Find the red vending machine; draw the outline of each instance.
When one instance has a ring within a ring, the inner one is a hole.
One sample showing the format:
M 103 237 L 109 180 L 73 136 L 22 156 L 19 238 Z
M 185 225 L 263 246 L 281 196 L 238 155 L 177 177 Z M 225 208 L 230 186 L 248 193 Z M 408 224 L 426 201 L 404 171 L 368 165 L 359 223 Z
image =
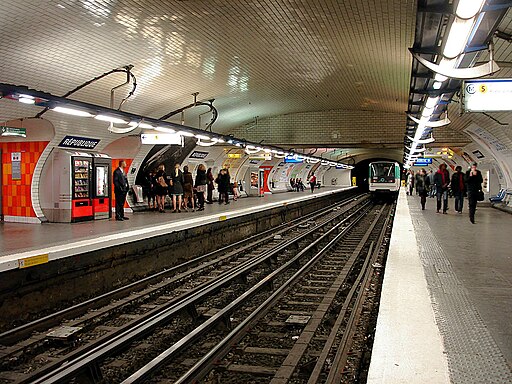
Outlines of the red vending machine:
M 92 169 L 93 159 L 91 155 L 86 153 L 81 153 L 71 156 L 72 171 L 71 174 L 71 189 L 72 193 L 71 210 L 71 222 L 75 222 L 89 220 L 93 220 L 93 209 L 91 196 L 92 184 Z
M 94 219 L 96 220 L 101 219 L 109 219 L 111 216 L 111 190 L 112 160 L 108 155 L 95 153 L 93 156 L 93 178 L 92 199 Z

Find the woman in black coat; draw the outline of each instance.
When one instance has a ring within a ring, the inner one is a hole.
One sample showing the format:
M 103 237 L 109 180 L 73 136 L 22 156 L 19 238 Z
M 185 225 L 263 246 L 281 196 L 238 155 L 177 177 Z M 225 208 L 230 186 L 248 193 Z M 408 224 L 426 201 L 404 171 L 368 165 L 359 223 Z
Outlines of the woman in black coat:
M 428 195 L 430 187 L 430 180 L 426 173 L 425 169 L 421 169 L 418 173 L 416 179 L 416 190 L 419 195 L 421 199 L 421 202 L 422 210 L 425 210 L 426 200 L 426 198 Z
M 466 183 L 468 196 L 469 212 L 470 219 L 471 223 L 475 224 L 475 215 L 478 198 L 478 195 L 483 193 L 482 188 L 483 178 L 481 172 L 477 168 L 477 163 L 473 163 L 471 167 L 466 174 Z
M 171 183 L 170 184 L 170 194 L 172 198 L 173 212 L 181 212 L 180 208 L 182 203 L 183 189 L 184 180 L 182 171 L 180 169 L 180 164 L 176 162 L 174 169 L 171 173 L 170 178 Z
M 196 176 L 195 181 L 196 194 L 198 199 L 198 211 L 204 210 L 205 201 L 205 197 L 204 195 L 206 191 L 206 187 L 208 180 L 206 172 L 206 168 L 204 164 L 199 164 Z
M 218 185 L 219 199 L 219 203 L 220 205 L 224 199 L 225 203 L 225 204 L 229 204 L 229 200 L 230 180 L 230 176 L 226 169 L 222 169 L 219 174 L 216 181 Z

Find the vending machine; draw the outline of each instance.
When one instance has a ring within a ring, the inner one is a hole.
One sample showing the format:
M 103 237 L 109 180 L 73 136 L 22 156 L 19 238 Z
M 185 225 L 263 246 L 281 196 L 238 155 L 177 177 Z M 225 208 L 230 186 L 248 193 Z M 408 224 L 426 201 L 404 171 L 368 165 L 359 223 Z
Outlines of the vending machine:
M 93 209 L 91 196 L 92 190 L 92 170 L 93 158 L 90 153 L 59 149 L 54 149 L 49 162 L 45 166 L 46 170 L 44 170 L 43 175 L 44 182 L 42 187 L 43 193 L 42 205 L 43 211 L 49 220 L 55 222 L 76 222 L 89 220 L 93 220 Z
M 104 154 L 94 153 L 93 156 L 93 175 L 92 196 L 93 214 L 95 220 L 102 219 L 109 219 L 111 216 L 111 187 L 112 161 L 110 157 Z

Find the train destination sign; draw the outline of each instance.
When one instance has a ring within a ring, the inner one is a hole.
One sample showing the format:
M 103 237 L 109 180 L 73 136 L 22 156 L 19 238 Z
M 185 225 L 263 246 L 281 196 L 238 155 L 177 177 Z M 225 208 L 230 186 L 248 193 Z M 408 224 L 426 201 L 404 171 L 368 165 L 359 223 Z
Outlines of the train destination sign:
M 173 144 L 178 145 L 182 145 L 182 138 L 179 134 L 175 133 L 142 133 L 141 136 L 141 144 L 155 145 L 159 144 L 166 145 L 171 145 Z
M 471 112 L 504 111 L 508 111 L 512 110 L 512 79 L 487 79 L 485 80 L 472 80 L 464 82 L 463 87 L 463 104 L 466 111 Z

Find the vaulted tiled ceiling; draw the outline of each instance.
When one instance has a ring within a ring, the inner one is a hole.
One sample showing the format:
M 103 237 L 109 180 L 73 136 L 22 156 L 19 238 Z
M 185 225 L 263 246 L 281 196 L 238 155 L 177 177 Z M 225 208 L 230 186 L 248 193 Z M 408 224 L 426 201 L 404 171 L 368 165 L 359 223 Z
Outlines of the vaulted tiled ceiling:
M 216 0 L 167 1 L 153 0 L 1 0 L 0 5 L 0 82 L 22 85 L 59 95 L 113 68 L 133 64 L 138 83 L 136 94 L 123 110 L 143 115 L 157 117 L 190 103 L 194 92 L 199 92 L 199 100 L 214 99 L 220 115 L 214 130 L 224 132 L 252 120 L 256 116 L 262 117 L 302 111 L 315 111 L 333 109 L 368 110 L 401 113 L 407 109 L 411 56 L 406 49 L 412 45 L 416 14 L 416 2 L 412 0 L 257 0 L 250 1 Z M 124 81 L 123 75 L 113 75 L 77 93 L 73 98 L 101 105 L 109 106 L 110 88 Z M 18 117 L 19 109 L 11 108 L 9 102 L 1 102 L 0 107 L 0 120 Z M 193 126 L 198 124 L 197 114 L 187 114 L 186 124 Z

